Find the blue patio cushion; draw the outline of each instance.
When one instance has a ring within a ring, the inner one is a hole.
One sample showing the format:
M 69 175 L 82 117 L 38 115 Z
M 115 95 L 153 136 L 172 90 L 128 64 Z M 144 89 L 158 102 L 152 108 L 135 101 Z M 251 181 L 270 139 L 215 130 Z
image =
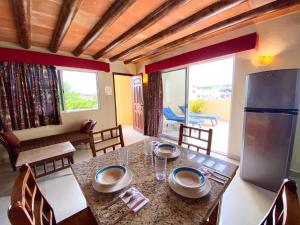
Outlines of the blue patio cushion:
M 185 116 L 183 115 L 178 115 L 174 113 L 170 107 L 165 107 L 167 108 L 163 108 L 163 112 L 165 117 L 166 117 L 167 120 L 170 120 L 180 122 L 185 122 Z M 204 122 L 204 120 L 200 118 L 189 118 L 189 122 L 192 123 L 196 124 Z
M 179 116 L 174 113 L 170 107 L 165 107 L 167 108 L 163 108 L 163 113 L 167 120 L 173 120 L 179 122 L 183 122 L 185 121 L 185 117 L 183 116 Z

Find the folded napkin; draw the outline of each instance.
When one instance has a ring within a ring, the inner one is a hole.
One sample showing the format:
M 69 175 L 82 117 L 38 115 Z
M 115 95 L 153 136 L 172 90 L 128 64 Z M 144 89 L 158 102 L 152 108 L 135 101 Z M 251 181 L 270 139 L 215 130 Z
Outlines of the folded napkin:
M 121 193 L 119 196 L 122 200 L 126 204 L 129 209 L 135 208 L 133 210 L 134 213 L 138 212 L 141 208 L 149 202 L 149 199 L 147 198 L 140 192 L 134 187 L 131 187 L 131 188 L 126 191 L 131 191 L 136 195 L 136 199 L 132 201 L 130 201 L 131 196 L 125 197 L 125 192 Z M 143 201 L 137 206 L 136 207 L 136 203 L 141 201 L 143 198 Z

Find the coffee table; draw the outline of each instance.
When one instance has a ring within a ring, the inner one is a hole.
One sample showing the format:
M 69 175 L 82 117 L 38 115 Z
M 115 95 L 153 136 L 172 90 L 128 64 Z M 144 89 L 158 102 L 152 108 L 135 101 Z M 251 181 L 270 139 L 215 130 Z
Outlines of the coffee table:
M 64 142 L 57 144 L 47 146 L 25 151 L 20 152 L 16 164 L 16 168 L 20 167 L 24 164 L 29 164 L 33 170 L 35 177 L 39 177 L 47 175 L 58 171 L 70 167 L 70 165 L 74 163 L 73 156 L 75 149 L 73 145 L 69 142 Z

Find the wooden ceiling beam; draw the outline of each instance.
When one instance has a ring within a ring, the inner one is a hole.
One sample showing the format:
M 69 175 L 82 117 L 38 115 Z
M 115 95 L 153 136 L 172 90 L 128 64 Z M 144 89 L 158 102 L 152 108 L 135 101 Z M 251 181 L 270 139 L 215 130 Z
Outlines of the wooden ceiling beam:
M 13 9 L 14 13 L 15 20 L 17 33 L 19 43 L 23 48 L 28 49 L 31 47 L 31 13 L 30 4 L 31 4 L 30 0 L 12 0 Z
M 166 38 L 174 34 L 183 30 L 196 23 L 198 23 L 218 14 L 226 10 L 244 2 L 246 2 L 246 0 L 225 0 L 223 1 L 219 1 L 208 6 L 200 10 L 188 17 L 163 30 L 155 34 L 141 42 L 129 48 L 114 56 L 110 58 L 110 61 L 114 61 L 122 57 L 132 54 L 132 53 L 142 49 L 147 46 L 154 43 Z
M 167 1 L 150 13 L 144 18 L 139 22 L 137 23 L 124 33 L 111 42 L 106 46 L 102 49 L 97 52 L 93 57 L 97 59 L 103 56 L 121 44 L 133 37 L 138 33 L 146 29 L 158 21 L 175 8 L 188 1 L 190 0 L 167 0 Z
M 52 39 L 49 46 L 49 50 L 52 52 L 56 53 L 58 50 L 70 26 L 79 8 L 82 1 L 83 0 L 64 0 L 60 12 L 56 25 L 55 29 L 52 36 Z
M 104 14 L 92 29 L 74 50 L 73 53 L 76 56 L 78 56 L 84 52 L 103 32 L 115 21 L 137 0 L 115 0 L 108 10 L 104 13 Z
M 225 20 L 203 29 L 181 38 L 159 47 L 151 50 L 143 54 L 134 57 L 125 61 L 126 64 L 136 62 L 146 57 L 149 57 L 158 54 L 162 53 L 171 49 L 179 47 L 187 43 L 195 40 L 202 36 L 210 34 L 214 32 L 222 30 L 251 20 L 257 17 L 263 16 L 270 13 L 289 7 L 297 5 L 300 5 L 300 0 L 287 0 L 283 1 L 281 0 L 277 0 L 246 12 Z

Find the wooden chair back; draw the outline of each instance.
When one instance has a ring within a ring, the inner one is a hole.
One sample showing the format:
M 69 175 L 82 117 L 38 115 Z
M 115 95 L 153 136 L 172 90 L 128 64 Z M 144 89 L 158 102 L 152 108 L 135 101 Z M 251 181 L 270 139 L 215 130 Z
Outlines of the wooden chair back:
M 30 168 L 31 167 L 27 165 L 23 165 L 20 169 L 20 173 L 13 187 L 11 198 L 11 204 L 8 210 L 8 216 L 10 221 L 12 225 L 51 225 L 56 225 L 56 222 L 53 209 L 43 195 L 37 185 L 36 181 Z
M 178 145 L 181 146 L 186 147 L 190 149 L 194 149 L 198 151 L 201 150 L 205 151 L 207 155 L 210 155 L 211 149 L 212 138 L 213 130 L 211 129 L 207 130 L 199 128 L 190 127 L 182 124 L 180 124 L 179 135 Z M 203 143 L 203 145 L 199 144 Z
M 300 214 L 299 199 L 298 199 L 296 183 L 292 180 L 290 180 L 286 179 L 283 183 L 278 193 L 276 198 L 273 203 L 272 206 L 267 214 L 260 224 L 261 225 L 299 225 L 300 223 Z
M 94 140 L 96 140 L 95 143 L 96 147 L 96 152 L 101 151 L 105 152 L 106 154 L 106 150 L 111 148 L 111 149 L 115 150 L 117 146 L 125 147 L 124 146 L 124 141 L 123 137 L 122 126 L 121 125 L 117 125 L 119 126 L 103 130 L 97 132 L 93 132 Z M 98 141 L 96 136 L 100 136 L 100 138 Z M 99 144 L 99 147 L 96 145 L 97 144 Z

